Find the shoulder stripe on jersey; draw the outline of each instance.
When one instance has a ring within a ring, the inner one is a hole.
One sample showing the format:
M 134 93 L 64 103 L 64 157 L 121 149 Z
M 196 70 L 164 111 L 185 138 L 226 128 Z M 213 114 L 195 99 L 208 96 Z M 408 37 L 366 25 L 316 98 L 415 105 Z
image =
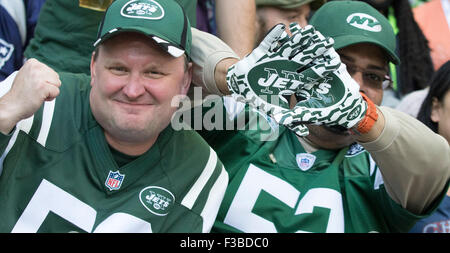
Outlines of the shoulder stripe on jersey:
M 206 203 L 200 215 L 203 219 L 203 226 L 202 233 L 209 233 L 213 225 L 217 215 L 219 208 L 224 196 L 228 183 L 228 174 L 222 165 L 222 169 L 221 173 L 211 189 Z
M 380 185 L 384 184 L 384 181 L 381 173 L 379 168 L 377 168 L 375 178 L 374 185 L 374 189 L 377 190 L 378 190 Z
M 14 71 L 16 72 L 11 73 L 7 78 L 0 82 L 0 97 L 2 97 L 11 89 L 13 82 L 14 81 L 16 76 L 18 72 L 19 71 Z
M 49 132 L 54 112 L 56 98 L 54 100 L 46 102 L 44 104 L 42 120 L 42 124 L 40 130 L 37 140 L 42 146 L 45 146 L 46 142 Z M 4 96 L 11 88 L 16 75 L 17 75 L 17 70 L 13 73 L 4 80 L 5 81 L 0 82 L 0 97 Z M 21 121 L 16 126 L 18 130 L 22 130 L 28 134 L 32 126 L 33 116 L 29 118 Z
M 186 195 L 183 199 L 181 203 L 183 205 L 189 209 L 192 209 L 192 207 L 197 199 L 200 193 L 206 184 L 213 173 L 217 164 L 217 156 L 215 152 L 211 147 L 210 150 L 210 155 L 207 163 L 200 176 Z
M 22 45 L 24 45 L 26 40 L 26 32 L 27 34 L 26 27 L 26 14 L 25 7 L 23 1 L 0 0 L 0 4 L 9 14 L 13 19 L 18 27 L 19 31 L 21 37 Z
M 371 155 L 369 153 L 369 166 L 370 170 L 369 172 L 370 176 L 372 176 L 376 168 L 376 164 Z
M 3 166 L 3 162 L 7 155 L 14 145 L 16 141 L 19 131 L 21 130 L 28 134 L 31 129 L 34 117 L 34 115 L 32 115 L 32 116 L 26 119 L 20 121 L 16 124 L 16 128 L 13 134 L 13 135 L 8 143 L 6 148 L 4 152 L 0 157 L 0 175 L 2 174 Z
M 375 176 L 374 185 L 373 185 L 375 190 L 378 190 L 380 185 L 384 184 L 384 181 L 381 173 L 379 168 L 376 164 L 372 157 L 372 156 L 369 155 L 370 167 L 370 175 L 371 177 L 373 173 L 375 170 Z
M 19 129 L 16 129 L 13 134 L 13 135 L 8 143 L 8 144 L 3 154 L 1 155 L 0 160 L 0 175 L 2 174 L 3 168 L 3 164 L 4 160 L 9 152 L 13 146 L 17 138 L 18 132 L 19 134 Z
M 51 101 L 45 102 L 44 104 L 42 120 L 42 124 L 40 130 L 37 140 L 38 143 L 45 147 L 45 145 L 49 132 L 53 117 L 54 110 L 56 98 Z

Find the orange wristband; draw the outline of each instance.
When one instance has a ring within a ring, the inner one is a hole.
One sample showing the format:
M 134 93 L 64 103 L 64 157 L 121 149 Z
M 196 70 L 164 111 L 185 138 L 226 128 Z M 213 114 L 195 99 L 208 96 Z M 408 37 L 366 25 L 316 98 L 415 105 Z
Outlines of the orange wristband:
M 364 117 L 359 123 L 357 126 L 356 131 L 357 133 L 364 134 L 369 132 L 377 120 L 378 119 L 378 115 L 377 110 L 375 105 L 365 94 L 361 93 L 361 94 L 363 98 L 367 103 L 368 107 L 366 113 Z

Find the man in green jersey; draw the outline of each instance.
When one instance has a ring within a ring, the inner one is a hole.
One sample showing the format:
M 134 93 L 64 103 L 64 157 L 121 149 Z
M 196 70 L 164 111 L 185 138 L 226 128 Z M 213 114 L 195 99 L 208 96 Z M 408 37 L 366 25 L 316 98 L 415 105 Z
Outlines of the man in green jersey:
M 28 60 L 20 71 L 3 82 L 0 89 L 0 231 L 5 232 L 209 232 L 214 221 L 228 181 L 228 176 L 213 150 L 193 131 L 174 131 L 169 125 L 170 119 L 176 108 L 171 105 L 173 97 L 187 93 L 192 76 L 190 24 L 180 6 L 171 1 L 140 1 L 116 0 L 109 8 L 101 25 L 91 61 L 91 77 L 81 74 L 57 73 L 47 66 L 33 59 Z
M 324 35 L 334 38 L 334 46 L 356 83 L 347 77 L 344 65 L 334 73 L 334 77 L 314 86 L 306 86 L 297 92 L 297 101 L 291 100 L 292 111 L 274 114 L 277 125 L 272 118 L 259 122 L 259 128 L 252 128 L 255 111 L 228 98 L 211 103 L 211 110 L 224 106 L 227 113 L 223 115 L 224 122 L 246 120 L 246 128 L 224 131 L 199 131 L 218 153 L 230 176 L 230 182 L 213 228 L 215 232 L 379 232 L 407 232 L 417 220 L 430 214 L 444 197 L 449 184 L 450 164 L 450 149 L 448 143 L 412 117 L 386 107 L 375 106 L 371 101 L 379 106 L 383 92 L 382 88 L 389 61 L 398 63 L 395 53 L 395 37 L 388 21 L 374 9 L 365 3 L 352 1 L 333 1 L 322 6 L 309 22 Z M 233 74 L 246 67 L 237 62 L 229 71 L 231 92 L 239 94 L 242 84 L 249 80 Z M 275 69 L 267 72 L 267 79 L 282 80 L 274 84 L 286 84 L 295 74 Z M 261 129 L 269 130 L 277 138 L 267 138 L 267 133 Z M 246 66 L 254 73 L 258 66 Z M 335 88 L 341 85 L 336 79 L 346 84 L 342 89 Z M 249 87 L 256 89 L 257 84 L 248 83 Z M 361 105 L 365 112 L 359 119 Z M 306 128 L 299 127 L 298 123 L 307 124 Z M 358 122 L 349 123 L 353 118 L 358 118 Z M 353 131 L 343 130 L 343 125 Z

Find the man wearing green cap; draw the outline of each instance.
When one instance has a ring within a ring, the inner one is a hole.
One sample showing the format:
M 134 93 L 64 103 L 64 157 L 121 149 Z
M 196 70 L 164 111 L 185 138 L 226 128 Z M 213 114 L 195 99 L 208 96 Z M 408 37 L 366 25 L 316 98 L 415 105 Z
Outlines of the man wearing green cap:
M 90 67 L 92 77 L 82 74 L 57 73 L 45 65 L 33 59 L 28 60 L 24 66 L 13 78 L 13 83 L 2 83 L 0 90 L 0 213 L 0 231 L 5 232 L 209 232 L 214 221 L 228 181 L 228 176 L 213 150 L 194 131 L 175 131 L 168 125 L 176 108 L 171 105 L 173 97 L 186 94 L 190 84 L 192 74 L 190 25 L 181 7 L 173 1 L 145 0 L 134 1 L 116 0 L 109 8 L 100 26 Z
M 383 84 L 386 80 L 388 61 L 398 62 L 395 52 L 395 41 L 391 26 L 384 17 L 367 4 L 356 1 L 333 1 L 321 6 L 309 22 L 325 36 L 331 37 L 343 63 L 319 82 L 312 81 L 297 89 L 291 101 L 291 110 L 280 109 L 264 122 L 260 122 L 259 128 L 242 128 L 238 130 L 217 132 L 199 131 L 216 151 L 229 174 L 230 181 L 213 228 L 213 232 L 343 232 L 356 233 L 379 232 L 407 232 L 417 221 L 433 212 L 444 197 L 450 181 L 450 149 L 444 138 L 435 134 L 414 118 L 389 108 L 380 106 Z M 304 78 L 303 73 L 288 68 L 288 63 L 281 69 L 260 67 L 268 74 L 258 76 L 256 83 L 251 83 L 251 74 L 256 72 L 261 63 L 247 64 L 248 75 L 244 75 L 245 62 L 241 61 L 228 70 L 229 90 L 238 97 L 246 97 L 254 91 L 275 91 L 261 88 L 276 86 L 285 88 L 284 92 Z M 244 117 L 251 127 L 251 115 L 255 111 L 228 99 L 223 99 L 227 117 L 238 121 Z M 266 129 L 277 138 L 268 139 L 262 127 L 265 123 Z M 322 55 L 327 59 L 332 53 L 331 49 Z M 302 32 L 307 34 L 313 29 L 305 27 Z M 239 87 L 250 87 L 248 91 Z M 305 78 L 313 80 L 313 75 Z

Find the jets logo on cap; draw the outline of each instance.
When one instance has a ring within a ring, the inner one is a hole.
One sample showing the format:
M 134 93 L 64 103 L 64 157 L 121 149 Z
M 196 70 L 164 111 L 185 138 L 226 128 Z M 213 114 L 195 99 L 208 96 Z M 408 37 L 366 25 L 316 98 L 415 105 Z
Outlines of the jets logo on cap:
M 379 21 L 375 18 L 367 14 L 363 13 L 353 13 L 347 17 L 346 22 L 352 26 L 361 29 L 373 32 L 379 32 L 383 29 Z
M 121 11 L 121 15 L 125 17 L 134 18 L 150 19 L 153 20 L 160 19 L 164 17 L 164 10 L 160 4 L 155 1 L 151 0 L 131 0 L 122 7 Z

